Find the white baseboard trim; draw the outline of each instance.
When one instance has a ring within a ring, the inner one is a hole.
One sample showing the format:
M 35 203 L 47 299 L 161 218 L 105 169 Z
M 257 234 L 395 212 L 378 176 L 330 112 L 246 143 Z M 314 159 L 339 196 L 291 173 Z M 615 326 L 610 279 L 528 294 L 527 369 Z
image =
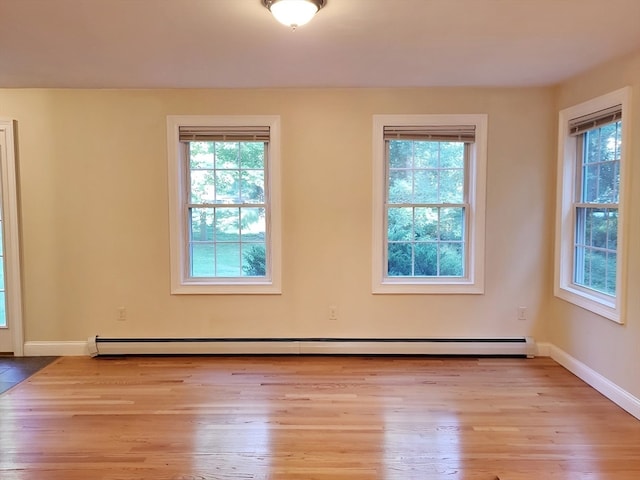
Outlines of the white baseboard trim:
M 62 341 L 58 342 L 36 341 L 33 341 L 24 343 L 24 356 L 88 356 L 89 354 L 86 341 Z
M 636 418 L 640 419 L 640 399 L 631 394 L 586 365 L 554 345 L 550 345 L 550 357 L 555 361 L 568 370 Z
M 553 345 L 547 342 L 537 342 L 536 345 L 537 351 L 536 356 L 539 357 L 550 357 L 551 355 L 551 349 Z

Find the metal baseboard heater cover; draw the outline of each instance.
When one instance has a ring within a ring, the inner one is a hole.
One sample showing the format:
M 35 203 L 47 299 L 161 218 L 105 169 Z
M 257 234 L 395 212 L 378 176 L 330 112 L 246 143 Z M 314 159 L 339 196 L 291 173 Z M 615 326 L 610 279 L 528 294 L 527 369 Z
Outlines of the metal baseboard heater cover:
M 88 349 L 91 356 L 131 355 L 295 355 L 333 354 L 338 355 L 453 355 L 488 356 L 511 356 L 534 357 L 536 353 L 536 346 L 532 337 L 493 338 L 108 338 L 96 336 L 88 338 Z

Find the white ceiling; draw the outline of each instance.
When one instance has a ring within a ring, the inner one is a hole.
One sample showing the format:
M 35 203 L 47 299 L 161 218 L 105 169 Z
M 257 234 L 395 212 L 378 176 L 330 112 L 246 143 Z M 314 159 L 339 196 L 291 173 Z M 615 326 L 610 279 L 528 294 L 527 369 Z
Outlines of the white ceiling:
M 423 86 L 525 86 L 553 84 L 616 57 L 640 50 L 640 0 L 327 0 L 327 4 L 310 23 L 294 32 L 275 21 L 259 0 L 0 0 L 0 87 L 146 88 L 161 87 L 394 87 Z

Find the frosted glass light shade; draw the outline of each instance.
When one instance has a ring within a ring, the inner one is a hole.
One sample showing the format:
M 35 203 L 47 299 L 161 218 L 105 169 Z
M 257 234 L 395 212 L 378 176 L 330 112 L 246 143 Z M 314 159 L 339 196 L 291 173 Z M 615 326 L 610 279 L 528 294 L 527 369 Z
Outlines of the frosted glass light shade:
M 273 15 L 280 23 L 295 28 L 309 22 L 317 12 L 324 2 L 320 2 L 307 0 L 275 0 L 267 6 Z

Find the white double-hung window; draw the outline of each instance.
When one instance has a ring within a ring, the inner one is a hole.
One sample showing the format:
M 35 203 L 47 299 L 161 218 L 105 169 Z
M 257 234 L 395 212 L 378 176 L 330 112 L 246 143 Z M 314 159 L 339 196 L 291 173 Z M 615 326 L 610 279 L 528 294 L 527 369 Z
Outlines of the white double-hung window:
M 487 115 L 375 115 L 374 120 L 374 186 L 373 251 L 373 293 L 483 293 L 483 285 Z
M 172 293 L 280 293 L 280 207 L 279 176 L 279 118 L 274 116 L 168 116 L 168 132 L 171 264 Z
M 622 324 L 621 306 L 625 261 L 624 255 L 625 195 L 624 185 L 626 166 L 625 155 L 626 129 L 629 89 L 625 88 L 560 112 L 559 138 L 557 227 L 556 231 L 555 294 L 559 297 Z

